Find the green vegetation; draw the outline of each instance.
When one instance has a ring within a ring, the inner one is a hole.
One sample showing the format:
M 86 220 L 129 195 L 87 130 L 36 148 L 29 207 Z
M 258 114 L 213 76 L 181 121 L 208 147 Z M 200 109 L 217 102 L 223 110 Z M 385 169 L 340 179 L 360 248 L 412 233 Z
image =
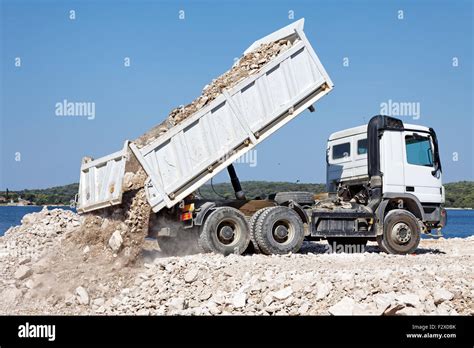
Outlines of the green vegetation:
M 8 192 L 8 200 L 0 203 L 10 202 L 11 198 L 16 203 L 20 197 L 25 200 L 37 205 L 69 205 L 78 191 L 78 183 L 67 185 L 44 189 L 13 191 Z M 265 197 L 273 193 L 284 191 L 307 191 L 316 193 L 325 192 L 325 184 L 320 184 L 277 182 L 255 181 L 244 181 L 242 186 L 248 198 Z M 445 184 L 446 194 L 446 207 L 470 208 L 474 208 L 474 181 L 462 181 L 458 182 Z M 212 186 L 208 184 L 201 187 L 198 193 L 204 198 L 212 199 L 221 198 L 234 198 L 234 193 L 230 183 L 219 183 Z M 0 199 L 7 196 L 5 191 L 0 191 Z
M 474 181 L 459 181 L 461 182 L 449 183 L 444 185 L 445 189 L 445 206 L 447 207 L 470 208 L 474 209 Z
M 4 196 L 6 203 L 12 201 L 17 204 L 20 198 L 33 204 L 40 205 L 69 205 L 71 200 L 73 200 L 78 191 L 78 183 L 44 189 L 33 189 L 17 191 L 12 191 L 8 192 L 8 199 L 6 191 L 0 191 L 0 199 Z

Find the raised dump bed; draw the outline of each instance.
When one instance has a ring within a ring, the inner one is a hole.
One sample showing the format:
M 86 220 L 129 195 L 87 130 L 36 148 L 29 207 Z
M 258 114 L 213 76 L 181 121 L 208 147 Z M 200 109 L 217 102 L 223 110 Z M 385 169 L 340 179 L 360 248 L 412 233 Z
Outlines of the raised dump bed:
M 243 79 L 233 87 L 226 89 L 211 102 L 148 144 L 140 148 L 132 142 L 129 146 L 148 175 L 146 189 L 148 200 L 155 213 L 165 207 L 171 207 L 196 190 L 238 158 L 253 148 L 333 89 L 333 84 L 303 31 L 304 18 L 255 42 L 244 53 L 249 53 L 261 45 L 284 39 L 292 41 L 292 46 L 262 67 L 255 73 Z M 88 163 L 84 163 L 81 169 L 81 174 L 78 210 L 84 212 L 119 203 L 121 199 L 123 178 L 127 153 L 126 145 L 122 151 Z

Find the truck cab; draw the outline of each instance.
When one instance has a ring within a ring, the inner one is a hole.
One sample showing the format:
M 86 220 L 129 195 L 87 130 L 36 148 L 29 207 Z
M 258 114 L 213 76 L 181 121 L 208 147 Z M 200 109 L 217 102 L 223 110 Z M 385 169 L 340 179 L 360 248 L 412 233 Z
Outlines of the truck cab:
M 427 205 L 439 205 L 444 203 L 444 188 L 442 184 L 441 165 L 435 162 L 434 156 L 436 136 L 434 131 L 424 126 L 405 124 L 403 130 L 398 131 L 384 132 L 380 138 L 380 151 L 379 155 L 380 167 L 383 177 L 383 184 L 382 189 L 384 193 L 397 194 L 407 194 L 416 197 L 420 203 Z M 336 192 L 339 186 L 353 187 L 368 181 L 368 155 L 367 124 L 333 133 L 329 136 L 327 148 L 327 186 L 328 192 Z
M 441 229 L 447 222 L 446 212 L 441 206 L 446 198 L 442 181 L 442 170 L 436 134 L 432 128 L 404 123 L 400 120 L 386 116 L 374 116 L 369 124 L 344 130 L 331 134 L 328 140 L 326 155 L 327 165 L 327 189 L 330 195 L 343 202 L 352 202 L 352 208 L 362 207 L 374 214 L 374 223 L 369 228 L 376 237 L 381 247 L 393 253 L 406 253 L 414 251 L 415 242 L 411 247 L 404 247 L 405 240 L 411 235 L 422 233 L 430 233 L 434 229 Z M 420 231 L 413 231 L 414 228 L 407 228 L 409 224 L 400 222 L 393 224 L 392 230 L 387 232 L 387 215 L 393 220 L 398 215 L 412 220 L 412 226 L 418 226 Z M 392 238 L 400 243 L 394 247 L 384 247 L 386 240 Z M 324 231 L 315 234 L 331 237 L 335 230 L 327 227 Z M 353 236 L 361 236 L 355 230 Z M 342 236 L 336 233 L 336 237 Z

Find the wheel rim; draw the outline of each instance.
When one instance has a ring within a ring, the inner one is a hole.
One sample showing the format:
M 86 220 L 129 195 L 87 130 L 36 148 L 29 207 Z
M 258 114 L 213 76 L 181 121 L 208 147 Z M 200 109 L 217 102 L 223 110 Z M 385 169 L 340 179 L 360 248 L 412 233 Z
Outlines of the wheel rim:
M 391 239 L 396 243 L 400 245 L 408 243 L 411 240 L 412 234 L 411 228 L 405 223 L 404 222 L 400 222 L 395 224 L 392 228 L 391 233 Z
M 292 239 L 293 239 L 295 234 L 295 230 L 292 224 L 285 220 L 279 220 L 273 225 L 272 230 L 272 237 L 274 241 L 280 244 L 286 244 L 290 243 Z
M 217 231 L 217 240 L 222 244 L 228 246 L 232 245 L 237 243 L 241 236 L 242 232 L 238 224 L 231 220 L 225 220 L 218 224 Z

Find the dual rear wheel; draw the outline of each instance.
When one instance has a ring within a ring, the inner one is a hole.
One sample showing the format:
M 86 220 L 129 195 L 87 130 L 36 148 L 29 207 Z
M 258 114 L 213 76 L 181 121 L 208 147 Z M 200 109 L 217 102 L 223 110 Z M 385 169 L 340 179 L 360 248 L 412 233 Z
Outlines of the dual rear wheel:
M 300 248 L 304 239 L 304 233 L 303 222 L 297 213 L 293 210 L 287 207 L 281 206 L 262 208 L 254 214 L 249 222 L 239 210 L 231 207 L 220 207 L 211 212 L 201 229 L 199 243 L 202 249 L 207 252 L 214 252 L 228 255 L 232 253 L 241 254 L 246 250 L 251 241 L 255 251 L 267 254 L 286 254 L 290 252 L 297 252 Z
M 253 238 L 261 252 L 265 254 L 285 254 L 299 251 L 304 241 L 304 227 L 303 222 L 299 215 L 292 209 L 284 206 L 277 206 L 275 207 L 265 208 L 261 210 L 259 215 L 255 222 L 253 230 Z

